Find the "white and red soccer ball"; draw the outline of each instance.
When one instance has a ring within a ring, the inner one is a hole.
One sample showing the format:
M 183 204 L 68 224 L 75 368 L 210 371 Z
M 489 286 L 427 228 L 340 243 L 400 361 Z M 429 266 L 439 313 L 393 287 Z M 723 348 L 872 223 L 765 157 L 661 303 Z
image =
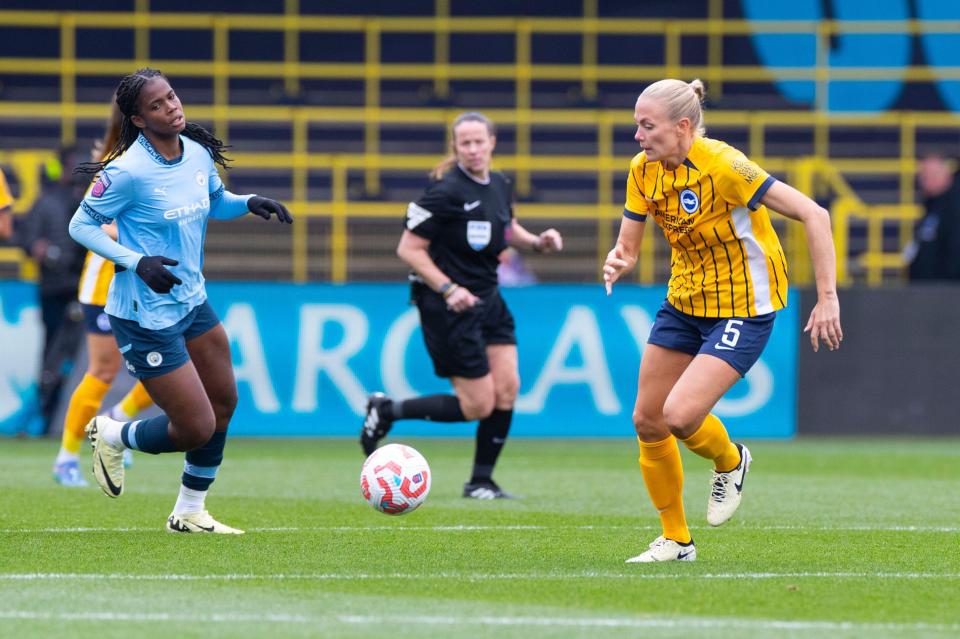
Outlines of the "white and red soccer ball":
M 411 512 L 420 506 L 425 500 L 429 492 L 431 483 L 431 475 L 428 463 L 422 455 L 412 447 L 393 443 L 379 448 L 368 457 L 362 466 L 360 478 L 361 491 L 364 497 L 372 507 L 381 512 L 391 515 L 399 515 Z

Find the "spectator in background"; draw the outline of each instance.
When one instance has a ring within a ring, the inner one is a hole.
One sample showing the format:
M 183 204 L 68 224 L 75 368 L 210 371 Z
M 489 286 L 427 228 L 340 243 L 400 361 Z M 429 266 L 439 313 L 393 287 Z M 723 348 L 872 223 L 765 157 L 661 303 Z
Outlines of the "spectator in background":
M 918 170 L 918 180 L 923 199 L 924 215 L 917 223 L 914 230 L 914 239 L 906 248 L 904 257 L 909 266 L 909 277 L 910 281 L 960 280 L 960 181 L 955 173 L 955 164 L 936 153 L 922 158 Z
M 12 234 L 12 210 L 13 199 L 2 170 L 0 170 L 0 242 L 10 238 Z
M 512 247 L 508 247 L 499 254 L 499 263 L 497 270 L 499 285 L 503 287 L 515 287 L 528 286 L 537 283 L 537 278 L 535 274 L 527 265 L 522 255 L 517 250 Z
M 45 422 L 44 432 L 49 429 L 50 421 L 57 406 L 60 390 L 72 367 L 81 336 L 80 325 L 80 309 L 76 302 L 76 292 L 85 252 L 69 235 L 68 226 L 74 212 L 79 205 L 88 179 L 79 179 L 72 173 L 76 165 L 76 148 L 65 147 L 60 150 L 56 159 L 43 165 L 43 181 L 45 188 L 24 220 L 22 228 L 18 232 L 18 242 L 25 252 L 36 261 L 39 269 L 39 299 L 45 332 L 39 396 L 41 413 Z

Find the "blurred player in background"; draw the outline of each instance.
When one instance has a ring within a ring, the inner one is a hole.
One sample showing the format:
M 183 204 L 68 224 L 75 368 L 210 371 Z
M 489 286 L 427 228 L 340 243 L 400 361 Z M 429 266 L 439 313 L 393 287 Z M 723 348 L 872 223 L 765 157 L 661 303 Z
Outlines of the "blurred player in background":
M 49 431 L 60 400 L 62 389 L 75 364 L 83 334 L 81 310 L 76 300 L 76 292 L 85 252 L 68 234 L 69 221 L 83 196 L 86 180 L 72 172 L 77 164 L 77 152 L 73 145 L 60 147 L 56 156 L 43 164 L 40 175 L 42 187 L 41 193 L 17 228 L 17 243 L 33 259 L 38 271 L 37 292 L 44 332 L 44 343 L 38 389 L 38 398 L 44 433 Z
M 0 241 L 8 240 L 12 235 L 13 229 L 12 215 L 11 211 L 13 203 L 13 199 L 3 171 L 0 169 Z
M 86 254 L 80 280 L 77 298 L 81 304 L 86 333 L 88 367 L 81 381 L 72 393 L 64 420 L 61 447 L 53 466 L 53 478 L 62 485 L 72 487 L 86 486 L 87 482 L 79 468 L 79 452 L 84 436 L 84 427 L 96 414 L 120 368 L 121 358 L 105 309 L 107 292 L 114 275 L 114 264 L 91 251 Z M 116 420 L 127 421 L 153 404 L 142 383 L 137 382 L 124 398 L 108 411 L 107 415 Z M 105 160 L 108 151 L 114 148 L 120 136 L 121 116 L 115 100 L 111 100 L 111 110 L 103 139 L 96 142 L 92 154 L 94 163 Z M 116 223 L 101 226 L 112 239 L 117 240 Z M 124 461 L 128 467 L 132 459 L 132 451 L 124 450 Z
M 140 380 L 164 415 L 139 421 L 121 422 L 106 416 L 95 416 L 85 428 L 94 447 L 94 476 L 106 495 L 119 498 L 124 489 L 123 449 L 130 448 L 154 454 L 187 451 L 179 496 L 165 526 L 169 532 L 239 534 L 243 532 L 216 521 L 205 508 L 205 498 L 222 462 L 227 429 L 238 399 L 227 336 L 206 296 L 202 272 L 204 236 L 209 218 L 232 219 L 251 212 L 268 220 L 273 215 L 282 223 L 293 221 L 283 204 L 257 195 L 236 195 L 224 189 L 215 164 L 228 168 L 223 143 L 198 124 L 186 121 L 180 99 L 160 71 L 146 68 L 122 78 L 115 99 L 122 116 L 119 141 L 107 151 L 105 161 L 84 166 L 88 171 L 101 173 L 72 219 L 70 231 L 75 239 L 117 266 L 105 309 L 129 371 Z M 112 239 L 101 227 L 116 220 L 119 242 Z
M 627 562 L 694 561 L 697 553 L 686 522 L 682 498 L 683 474 L 677 438 L 691 451 L 714 462 L 707 512 L 707 522 L 716 527 L 731 518 L 740 503 L 742 486 L 752 457 L 746 447 L 731 442 L 723 423 L 711 412 L 716 403 L 757 361 L 770 335 L 776 312 L 787 304 L 787 265 L 766 206 L 804 224 L 815 272 L 818 298 L 806 326 L 815 352 L 821 338 L 831 351 L 839 347 L 842 337 L 836 282 L 836 262 L 828 212 L 800 192 L 768 175 L 739 151 L 722 142 L 704 137 L 701 81 L 662 80 L 647 87 L 635 103 L 636 139 L 643 149 L 631 162 L 627 183 L 627 197 L 617 244 L 607 256 L 602 275 L 609 295 L 615 282 L 635 266 L 648 214 L 660 226 L 672 248 L 672 271 L 667 297 L 655 319 L 641 362 L 633 419 L 640 446 L 640 465 L 649 494 L 660 515 L 664 532 L 642 553 Z
M 562 236 L 553 228 L 534 236 L 514 218 L 512 186 L 502 174 L 490 170 L 496 140 L 494 123 L 481 113 L 469 112 L 456 117 L 451 130 L 452 153 L 432 173 L 433 180 L 418 201 L 409 205 L 397 253 L 412 269 L 412 298 L 418 306 L 424 340 L 438 377 L 449 378 L 456 394 L 439 394 L 394 401 L 378 392 L 370 397 L 361 434 L 361 445 L 368 456 L 397 420 L 414 419 L 444 422 L 479 421 L 473 472 L 463 491 L 463 497 L 482 499 L 510 498 L 491 477 L 508 434 L 519 384 L 518 362 L 514 319 L 499 291 L 497 274 L 498 256 L 509 246 L 546 253 L 562 250 Z

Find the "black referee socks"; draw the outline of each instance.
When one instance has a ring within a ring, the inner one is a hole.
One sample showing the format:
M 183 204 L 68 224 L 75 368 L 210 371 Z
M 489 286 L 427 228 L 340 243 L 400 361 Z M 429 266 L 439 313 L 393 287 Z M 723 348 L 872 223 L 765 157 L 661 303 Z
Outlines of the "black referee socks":
M 438 394 L 418 397 L 401 401 L 392 402 L 392 415 L 388 417 L 393 420 L 406 419 L 419 419 L 438 422 L 461 422 L 466 420 L 460 407 L 459 401 L 455 395 L 445 394 Z
M 470 483 L 475 483 L 490 480 L 498 457 L 504 445 L 512 422 L 513 410 L 505 410 L 495 409 L 490 415 L 479 422 L 476 437 L 476 449 L 473 473 Z

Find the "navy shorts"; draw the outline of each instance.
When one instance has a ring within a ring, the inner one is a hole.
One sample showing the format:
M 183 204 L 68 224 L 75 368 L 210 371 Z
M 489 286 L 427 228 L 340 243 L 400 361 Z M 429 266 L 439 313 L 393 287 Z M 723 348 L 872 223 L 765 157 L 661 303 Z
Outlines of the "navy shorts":
M 105 306 L 88 304 L 81 304 L 84 318 L 85 329 L 87 333 L 101 335 L 112 335 L 113 333 L 109 318 L 104 310 Z
M 695 317 L 679 311 L 665 301 L 658 312 L 650 332 L 648 343 L 693 355 L 706 354 L 722 359 L 744 376 L 759 358 L 771 334 L 776 314 L 775 312 L 754 317 L 710 318 Z
M 447 378 L 454 376 L 473 379 L 483 377 L 490 372 L 486 351 L 487 345 L 502 344 L 516 344 L 515 321 L 505 302 L 497 290 L 483 298 L 481 303 L 461 313 L 453 312 L 446 307 L 446 302 L 441 295 L 420 284 L 414 284 L 413 298 L 419 309 L 423 337 L 437 376 Z
M 189 360 L 186 343 L 219 325 L 219 320 L 209 302 L 205 301 L 172 326 L 157 330 L 143 328 L 135 321 L 109 316 L 110 323 L 127 368 L 134 377 L 141 379 L 151 378 L 163 375 L 177 369 Z

